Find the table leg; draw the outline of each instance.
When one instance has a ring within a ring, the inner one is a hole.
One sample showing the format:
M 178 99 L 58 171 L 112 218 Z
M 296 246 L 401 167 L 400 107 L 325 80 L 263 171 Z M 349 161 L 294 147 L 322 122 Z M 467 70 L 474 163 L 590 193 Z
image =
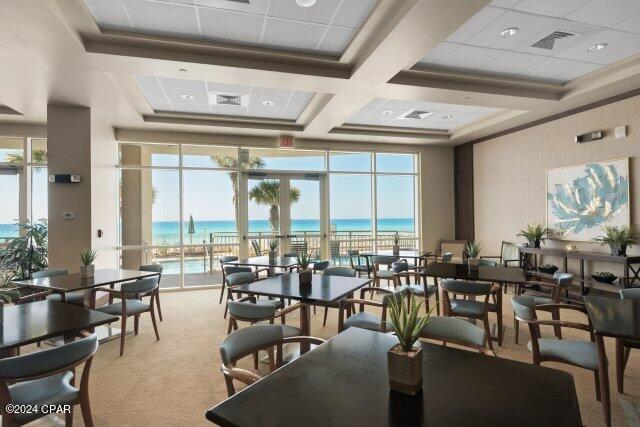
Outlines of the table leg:
M 617 388 L 618 392 L 622 394 L 624 387 L 624 352 L 623 339 L 619 338 L 616 338 L 615 347 L 616 368 Z
M 603 409 L 606 426 L 611 426 L 611 419 L 610 396 L 608 372 L 608 363 L 604 345 L 604 339 L 600 334 L 595 334 L 595 338 L 598 355 L 598 366 L 599 364 L 598 373 L 599 377 L 601 401 Z
M 301 313 L 302 318 L 301 319 L 301 323 L 303 328 L 302 332 L 304 336 L 311 336 L 310 324 L 311 310 L 310 311 L 311 305 L 305 302 L 304 307 Z M 301 343 L 300 346 L 301 354 L 307 353 L 310 349 L 310 345 L 307 341 L 307 343 Z

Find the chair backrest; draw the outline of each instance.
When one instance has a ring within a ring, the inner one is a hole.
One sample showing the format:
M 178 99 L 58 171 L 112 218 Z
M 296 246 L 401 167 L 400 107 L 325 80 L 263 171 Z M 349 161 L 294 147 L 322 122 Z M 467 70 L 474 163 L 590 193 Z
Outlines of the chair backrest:
M 556 282 L 558 286 L 565 288 L 570 287 L 573 281 L 573 276 L 572 274 L 557 272 L 555 273 L 554 274 L 554 279 Z
M 448 263 L 446 262 L 451 262 L 453 258 L 453 253 L 451 252 L 444 252 L 441 257 L 443 262 Z
M 297 252 L 291 251 L 283 254 L 283 257 L 287 258 L 287 257 L 291 258 L 295 258 L 300 254 Z
M 501 263 L 506 266 L 507 261 L 518 261 L 519 255 L 518 247 L 515 243 L 511 242 L 503 241 L 501 248 Z
M 422 330 L 420 336 L 423 338 L 431 339 L 463 345 L 477 349 L 485 348 L 486 344 L 486 335 L 484 329 L 471 323 L 464 319 L 456 317 L 432 316 Z
M 306 254 L 308 250 L 308 245 L 306 240 L 301 240 L 303 241 L 295 241 L 291 242 L 290 247 L 292 253 L 302 254 Z
M 223 339 L 220 345 L 220 353 L 222 361 L 225 365 L 233 364 L 239 359 L 266 347 L 272 346 L 277 343 L 282 341 L 283 337 L 283 331 L 280 326 L 271 324 L 253 325 L 236 330 Z
M 493 267 L 497 267 L 497 262 L 492 260 L 486 259 L 481 259 L 483 258 L 479 259 L 479 265 L 482 266 Z
M 393 301 L 397 304 L 401 303 L 403 301 L 404 297 L 408 295 L 410 293 L 410 289 L 405 287 L 404 287 L 399 290 L 390 294 L 385 294 L 382 299 L 382 304 L 386 306 L 388 306 L 389 305 L 391 301 Z
M 159 276 L 152 276 L 136 280 L 132 282 L 123 283 L 121 287 L 122 292 L 127 293 L 139 293 L 151 291 L 157 288 L 158 284 Z
M 493 286 L 491 283 L 458 280 L 448 279 L 443 279 L 440 285 L 442 289 L 448 292 L 457 294 L 478 295 L 486 295 L 490 293 Z
M 239 257 L 235 256 L 221 256 L 219 259 L 220 264 L 223 265 L 226 263 L 233 261 L 237 261 Z
M 360 251 L 358 250 L 349 250 L 348 249 L 347 254 L 349 257 L 355 256 L 359 256 L 360 255 Z
M 331 241 L 330 244 L 330 256 L 333 260 L 340 257 L 340 241 Z
M 523 320 L 535 320 L 536 317 L 534 309 L 535 305 L 535 300 L 533 296 L 529 295 L 519 295 L 512 298 L 512 306 L 517 317 Z
M 640 288 L 629 288 L 625 289 L 621 289 L 619 292 L 621 299 L 623 299 L 640 300 Z
M 262 254 L 259 244 L 257 241 L 258 240 L 251 240 L 251 243 L 256 256 L 261 256 Z
M 399 273 L 404 272 L 409 270 L 409 265 L 407 261 L 403 260 L 404 261 L 397 261 L 392 264 L 392 269 L 394 273 Z
M 228 275 L 236 273 L 247 272 L 251 273 L 252 271 L 251 267 L 242 266 L 228 265 L 227 265 L 223 267 L 223 268 L 225 275 Z
M 35 279 L 42 278 L 51 277 L 70 274 L 70 271 L 67 269 L 46 269 L 32 273 L 32 278 Z
M 160 263 L 155 263 L 153 264 L 142 265 L 139 267 L 139 271 L 152 272 L 156 272 L 161 274 L 163 271 L 163 267 Z
M 467 242 L 466 240 L 441 240 L 440 245 L 440 253 L 445 254 L 443 253 L 449 252 L 453 253 L 453 257 L 464 259 L 465 250 L 465 246 Z
M 241 272 L 227 273 L 226 277 L 227 285 L 231 287 L 251 283 L 255 281 L 255 275 L 251 271 L 247 272 Z
M 232 317 L 244 319 L 257 320 L 267 319 L 273 317 L 276 312 L 276 306 L 271 304 L 257 304 L 249 302 L 227 301 L 229 313 Z
M 88 337 L 59 346 L 21 356 L 0 359 L 0 381 L 4 381 L 27 380 L 31 378 L 43 377 L 78 365 L 93 355 L 97 349 L 98 345 L 98 337 L 95 333 Z
M 330 261 L 326 260 L 328 261 L 324 261 L 314 262 L 313 265 L 313 270 L 316 271 L 323 271 L 327 269 L 325 268 L 328 268 L 330 264 Z
M 357 276 L 356 275 L 356 270 L 352 268 L 348 267 L 339 267 L 341 266 L 335 267 L 328 267 L 323 270 L 323 274 L 329 276 L 353 277 Z
M 377 265 L 392 265 L 395 261 L 399 260 L 397 256 L 372 256 L 371 259 L 372 264 Z

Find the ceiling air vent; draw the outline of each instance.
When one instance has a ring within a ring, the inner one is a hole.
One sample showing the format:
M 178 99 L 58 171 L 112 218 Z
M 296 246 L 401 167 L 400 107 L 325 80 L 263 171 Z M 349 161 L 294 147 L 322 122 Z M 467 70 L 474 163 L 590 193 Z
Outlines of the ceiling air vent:
M 575 34 L 563 31 L 555 31 L 541 39 L 532 45 L 530 46 L 534 47 L 548 50 L 552 50 L 556 41 L 565 38 L 574 36 Z
M 433 112 L 427 111 L 413 110 L 409 110 L 400 116 L 399 118 L 404 119 L 419 119 L 417 120 L 424 119 L 433 114 Z
M 208 93 L 209 103 L 212 105 L 243 106 L 248 106 L 249 96 L 247 95 L 242 96 L 233 94 L 226 94 L 220 93 L 210 92 Z
M 229 1 L 239 3 L 250 4 L 250 0 L 226 0 Z

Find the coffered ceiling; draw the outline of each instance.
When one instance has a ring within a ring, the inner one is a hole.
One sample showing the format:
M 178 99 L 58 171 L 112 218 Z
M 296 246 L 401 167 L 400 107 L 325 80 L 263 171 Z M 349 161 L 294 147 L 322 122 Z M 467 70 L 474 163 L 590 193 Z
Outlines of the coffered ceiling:
M 20 129 L 16 124 L 46 123 L 46 105 L 53 102 L 91 106 L 96 118 L 112 127 L 130 132 L 168 131 L 268 137 L 291 134 L 295 139 L 449 145 L 457 144 L 545 118 L 640 87 L 640 2 L 636 0 L 317 0 L 314 6 L 300 7 L 295 0 L 30 0 L 20 1 L 0 0 L 0 63 L 0 101 L 7 107 L 0 110 L 0 128 Z M 508 38 L 499 33 L 516 28 Z

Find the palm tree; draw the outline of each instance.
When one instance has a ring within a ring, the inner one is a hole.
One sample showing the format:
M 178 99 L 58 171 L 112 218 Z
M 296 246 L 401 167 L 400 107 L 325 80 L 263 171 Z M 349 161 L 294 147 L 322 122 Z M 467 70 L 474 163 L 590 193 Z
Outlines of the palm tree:
M 218 164 L 218 167 L 230 169 L 227 173 L 231 181 L 233 193 L 233 200 L 236 225 L 239 223 L 238 212 L 238 157 L 215 155 L 210 157 L 211 161 Z M 251 157 L 247 163 L 243 163 L 243 168 L 254 169 L 258 169 L 264 167 L 264 160 L 258 157 Z
M 269 206 L 269 220 L 271 227 L 273 233 L 278 232 L 280 227 L 279 203 L 280 193 L 280 182 L 276 180 L 262 180 L 259 184 L 251 189 L 249 193 L 249 198 L 257 203 L 256 204 Z M 300 189 L 291 186 L 290 191 L 290 200 L 291 204 L 296 203 L 300 197 Z
M 190 236 L 190 243 L 193 244 L 193 236 L 195 233 L 195 226 L 193 218 L 191 214 L 189 215 L 188 230 L 189 231 L 187 231 Z
M 43 149 L 36 149 L 32 151 L 32 157 L 31 159 L 32 163 L 41 163 L 43 164 L 47 162 L 47 150 Z M 21 165 L 24 161 L 24 154 L 20 151 L 21 152 L 7 153 L 6 156 L 10 164 Z

